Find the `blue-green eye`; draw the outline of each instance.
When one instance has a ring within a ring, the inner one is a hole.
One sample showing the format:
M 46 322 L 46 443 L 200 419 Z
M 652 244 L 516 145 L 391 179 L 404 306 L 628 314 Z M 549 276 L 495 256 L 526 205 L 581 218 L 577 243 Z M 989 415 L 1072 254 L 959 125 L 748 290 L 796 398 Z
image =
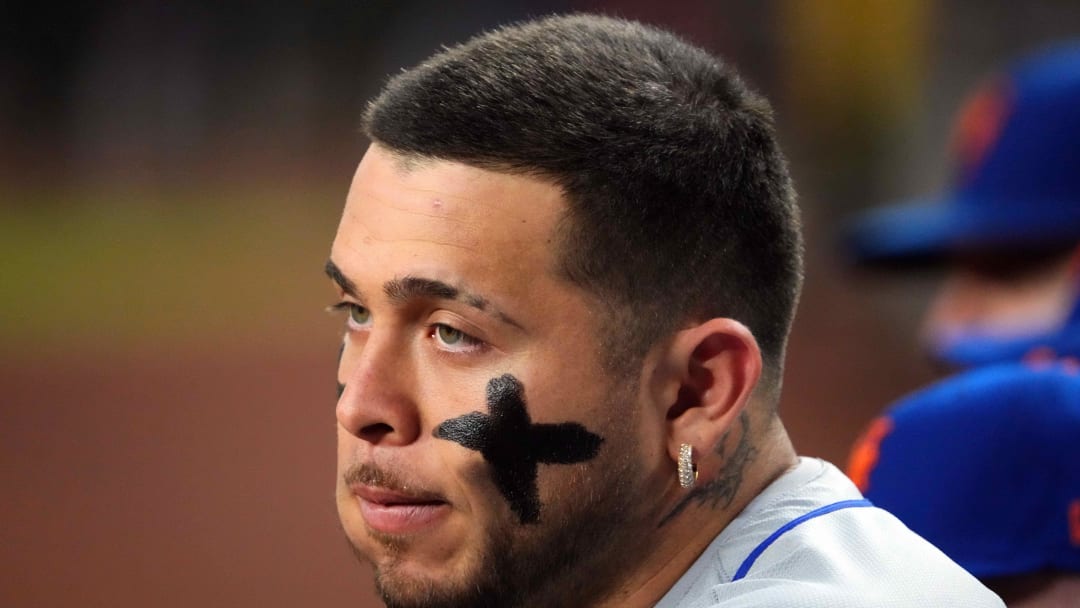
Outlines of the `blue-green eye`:
M 451 326 L 439 323 L 435 323 L 430 330 L 430 334 L 440 348 L 446 351 L 460 353 L 473 353 L 478 352 L 484 349 L 486 345 L 483 341 Z
M 369 310 L 362 306 L 350 302 L 348 306 L 349 310 L 349 315 L 352 322 L 361 325 L 368 323 L 371 315 Z
M 435 325 L 435 333 L 440 342 L 448 346 L 453 346 L 468 341 L 468 336 L 461 331 L 447 325 L 441 324 Z
M 344 301 L 333 305 L 329 308 L 334 311 L 345 311 L 348 315 L 348 324 L 351 326 L 363 326 L 368 325 L 371 321 L 371 313 L 367 308 L 358 304 L 351 302 Z

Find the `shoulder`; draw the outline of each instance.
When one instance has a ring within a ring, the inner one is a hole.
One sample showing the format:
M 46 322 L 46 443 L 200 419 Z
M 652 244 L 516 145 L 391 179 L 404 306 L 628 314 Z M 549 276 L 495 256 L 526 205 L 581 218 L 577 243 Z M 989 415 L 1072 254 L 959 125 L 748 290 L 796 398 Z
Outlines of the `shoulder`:
M 1002 608 L 1004 604 L 977 580 L 885 511 L 873 507 L 839 510 L 805 522 L 776 540 L 753 564 L 743 578 L 714 585 L 703 593 L 683 604 L 679 608 L 735 608 L 761 606 L 780 608 L 912 608 L 928 606 L 949 606 L 955 608 Z
M 776 579 L 772 580 L 759 579 L 728 585 L 726 589 L 717 588 L 712 596 L 701 598 L 698 603 L 688 604 L 686 608 L 756 608 L 762 606 L 773 608 L 923 608 L 927 606 L 948 606 L 952 608 L 1004 608 L 1002 601 L 983 587 L 978 590 L 946 588 L 930 594 L 905 589 L 884 581 L 874 587 L 824 585 L 805 581 Z
M 716 540 L 660 606 L 682 608 L 771 606 L 778 607 L 841 607 L 910 608 L 933 605 L 973 608 L 1001 607 L 1003 603 L 977 580 L 887 512 L 868 504 L 845 476 L 826 462 L 805 460 L 791 477 L 799 483 L 783 483 L 765 492 L 767 500 L 752 504 Z
M 937 549 L 907 528 L 892 515 L 875 507 L 838 510 L 804 522 L 777 539 L 755 562 L 744 578 L 713 589 L 717 601 L 704 606 L 745 606 L 758 605 L 802 607 L 831 606 L 847 607 L 910 608 L 933 605 L 967 608 L 999 607 L 1003 605 L 996 596 Z

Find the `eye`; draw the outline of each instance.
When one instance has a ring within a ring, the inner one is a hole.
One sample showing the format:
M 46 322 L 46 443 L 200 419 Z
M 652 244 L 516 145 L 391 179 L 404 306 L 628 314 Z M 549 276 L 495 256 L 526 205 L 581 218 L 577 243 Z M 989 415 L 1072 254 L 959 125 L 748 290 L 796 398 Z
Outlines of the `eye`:
M 348 303 L 349 318 L 354 323 L 358 325 L 364 325 L 369 322 L 371 315 L 369 310 L 364 307 L 354 303 Z
M 470 351 L 478 349 L 485 345 L 482 341 L 460 330 L 446 324 L 439 323 L 432 325 L 432 335 L 440 345 L 444 347 L 448 350 L 459 351 Z
M 435 325 L 435 333 L 438 339 L 444 344 L 450 346 L 456 345 L 467 339 L 467 335 L 463 332 L 455 328 L 442 324 Z
M 335 311 L 345 311 L 348 315 L 348 320 L 347 325 L 351 327 L 360 327 L 368 325 L 371 320 L 371 313 L 367 308 L 358 304 L 351 302 L 341 302 L 332 306 L 331 309 Z

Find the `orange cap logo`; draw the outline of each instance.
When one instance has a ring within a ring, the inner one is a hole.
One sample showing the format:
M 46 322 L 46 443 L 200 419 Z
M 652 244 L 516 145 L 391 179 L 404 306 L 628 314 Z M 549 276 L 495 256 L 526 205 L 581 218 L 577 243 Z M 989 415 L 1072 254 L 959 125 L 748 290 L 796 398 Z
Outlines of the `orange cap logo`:
M 860 491 L 865 493 L 869 488 L 869 478 L 879 459 L 881 442 L 893 429 L 893 421 L 887 417 L 879 417 L 872 421 L 868 427 L 856 441 L 850 454 L 847 470 L 848 477 L 853 481 Z
M 979 89 L 962 107 L 954 126 L 951 141 L 951 148 L 957 163 L 957 181 L 963 183 L 972 178 L 975 171 L 981 164 L 993 146 L 998 140 L 1004 124 L 1012 105 L 1012 93 L 1007 83 L 1001 80 L 995 80 Z
M 1070 540 L 1073 545 L 1080 547 L 1080 499 L 1072 501 L 1069 507 L 1069 512 L 1068 516 L 1069 522 Z

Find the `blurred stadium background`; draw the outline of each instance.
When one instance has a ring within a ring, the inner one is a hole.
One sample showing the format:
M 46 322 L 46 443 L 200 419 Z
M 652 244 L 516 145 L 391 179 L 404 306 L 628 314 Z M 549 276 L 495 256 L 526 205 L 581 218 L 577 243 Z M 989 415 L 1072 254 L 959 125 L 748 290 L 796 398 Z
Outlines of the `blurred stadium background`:
M 333 372 L 340 321 L 322 312 L 333 296 L 321 271 L 353 169 L 366 145 L 356 130 L 363 103 L 393 73 L 481 29 L 525 17 L 574 10 L 600 11 L 660 23 L 727 57 L 773 102 L 801 195 L 808 241 L 808 280 L 790 349 L 784 409 L 800 452 L 842 462 L 858 430 L 884 403 L 932 377 L 915 346 L 913 332 L 931 277 L 902 281 L 852 276 L 831 241 L 839 218 L 863 206 L 931 191 L 948 177 L 944 135 L 961 96 L 988 70 L 1013 54 L 1080 32 L 1080 13 L 1074 0 L 903 0 L 798 0 L 670 2 L 580 0 L 512 2 L 210 2 L 161 3 L 104 0 L 92 3 L 5 3 L 0 9 L 0 572 L 0 606 L 376 606 L 367 570 L 356 566 L 338 528 L 332 497 L 334 463 Z

